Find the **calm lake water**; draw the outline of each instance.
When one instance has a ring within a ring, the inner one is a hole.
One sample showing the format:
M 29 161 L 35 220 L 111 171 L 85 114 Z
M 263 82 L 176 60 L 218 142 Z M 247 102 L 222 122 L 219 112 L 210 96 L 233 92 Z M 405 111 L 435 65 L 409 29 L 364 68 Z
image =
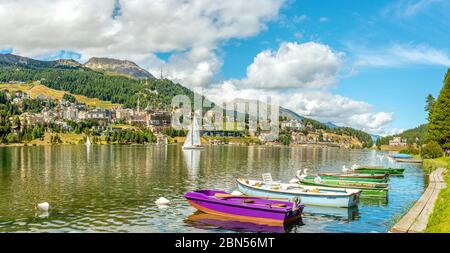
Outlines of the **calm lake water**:
M 223 220 L 196 212 L 183 198 L 184 192 L 202 188 L 213 188 L 231 191 L 236 189 L 235 177 L 261 178 L 261 173 L 270 172 L 275 180 L 287 181 L 295 177 L 295 171 L 301 168 L 308 168 L 310 173 L 340 171 L 343 165 L 362 164 L 400 166 L 378 158 L 376 154 L 388 154 L 382 152 L 366 150 L 349 150 L 333 148 L 287 147 L 268 147 L 210 146 L 202 151 L 183 151 L 179 145 L 159 146 L 92 145 L 88 150 L 85 146 L 6 147 L 0 147 L 0 232 L 297 232 L 386 232 L 395 222 L 420 196 L 424 189 L 424 174 L 418 165 L 400 164 L 406 168 L 405 177 L 391 177 L 388 200 L 363 201 L 356 209 L 306 207 L 302 222 L 286 228 L 273 228 Z M 33 205 L 47 200 L 53 206 L 48 214 L 36 211 Z M 173 202 L 166 208 L 160 208 L 153 203 L 162 195 Z

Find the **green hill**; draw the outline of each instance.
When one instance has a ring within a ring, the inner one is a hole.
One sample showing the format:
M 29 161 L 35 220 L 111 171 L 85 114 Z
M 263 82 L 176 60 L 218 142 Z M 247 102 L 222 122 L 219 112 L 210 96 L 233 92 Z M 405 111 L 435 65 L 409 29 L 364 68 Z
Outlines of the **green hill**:
M 406 130 L 399 134 L 394 135 L 390 136 L 382 137 L 377 140 L 377 146 L 386 145 L 388 145 L 390 140 L 391 140 L 395 137 L 400 137 L 406 139 L 408 144 L 412 144 L 415 143 L 420 145 L 424 143 L 427 135 L 428 128 L 428 124 L 423 124 L 415 128 Z
M 9 54 L 7 55 L 0 55 L 0 83 L 17 82 L 22 82 L 29 83 L 37 81 L 41 84 L 53 89 L 66 91 L 71 93 L 85 96 L 124 105 L 127 107 L 136 107 L 138 98 L 142 107 L 149 105 L 160 108 L 169 108 L 173 97 L 177 95 L 188 95 L 193 102 L 194 93 L 187 88 L 177 83 L 167 80 L 149 79 L 151 80 L 140 80 L 129 77 L 109 74 L 92 70 L 74 62 L 76 61 L 41 61 Z

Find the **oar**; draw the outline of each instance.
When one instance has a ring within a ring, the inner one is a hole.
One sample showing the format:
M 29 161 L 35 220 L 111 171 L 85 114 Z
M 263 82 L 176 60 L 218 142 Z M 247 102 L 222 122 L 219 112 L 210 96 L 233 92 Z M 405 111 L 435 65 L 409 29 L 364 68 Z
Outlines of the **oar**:
M 213 196 L 220 198 L 254 198 L 267 199 L 280 200 L 284 200 L 288 201 L 290 199 L 286 198 L 280 198 L 264 197 L 259 197 L 243 196 L 236 196 L 229 194 L 217 193 Z

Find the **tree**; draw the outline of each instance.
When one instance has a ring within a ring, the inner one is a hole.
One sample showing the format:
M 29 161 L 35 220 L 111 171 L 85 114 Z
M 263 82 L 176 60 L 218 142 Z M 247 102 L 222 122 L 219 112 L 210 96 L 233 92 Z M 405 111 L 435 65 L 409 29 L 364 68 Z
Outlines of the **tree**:
M 434 141 L 431 141 L 428 143 L 422 148 L 421 153 L 421 157 L 424 159 L 432 159 L 440 157 L 444 156 L 443 155 L 443 151 L 439 144 L 438 143 Z
M 450 142 L 450 68 L 445 77 L 443 87 L 440 92 L 439 96 L 435 103 L 432 105 L 431 112 L 429 118 L 428 132 L 427 136 L 429 141 L 436 141 L 440 145 Z
M 430 94 L 426 97 L 426 104 L 425 108 L 424 108 L 427 113 L 428 111 L 428 120 L 430 120 L 430 116 L 434 105 L 436 101 L 434 97 Z
M 66 93 L 65 92 L 62 98 L 62 100 L 72 103 L 76 103 L 77 102 L 76 98 L 73 95 Z

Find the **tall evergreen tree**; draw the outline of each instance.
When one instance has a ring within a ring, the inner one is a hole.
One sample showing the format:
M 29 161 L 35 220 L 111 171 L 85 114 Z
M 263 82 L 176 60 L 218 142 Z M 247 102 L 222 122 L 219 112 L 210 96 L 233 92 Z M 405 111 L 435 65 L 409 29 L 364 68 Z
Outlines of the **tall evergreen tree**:
M 426 102 L 425 111 L 428 112 L 428 120 L 430 120 L 430 116 L 432 111 L 432 109 L 435 103 L 435 99 L 430 93 L 426 98 Z
M 435 141 L 442 145 L 450 142 L 450 68 L 445 76 L 443 88 L 440 92 L 439 96 L 434 104 L 429 118 L 428 135 L 428 139 L 431 141 Z

